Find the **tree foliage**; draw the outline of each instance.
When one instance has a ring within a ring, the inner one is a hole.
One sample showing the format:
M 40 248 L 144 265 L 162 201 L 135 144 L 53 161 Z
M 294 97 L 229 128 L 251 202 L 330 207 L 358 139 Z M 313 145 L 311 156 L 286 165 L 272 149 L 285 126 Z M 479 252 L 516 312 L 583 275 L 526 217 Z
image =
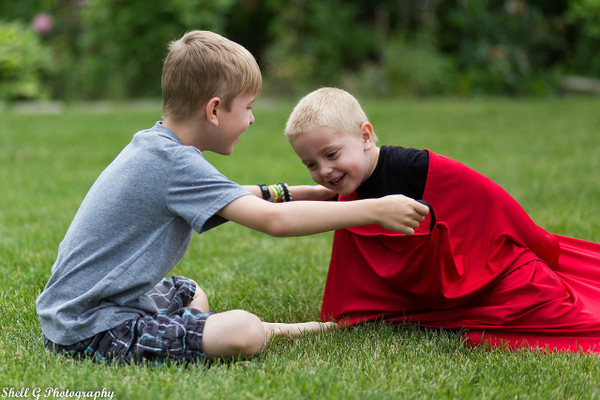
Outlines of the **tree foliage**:
M 40 99 L 48 97 L 49 93 L 44 88 L 42 84 L 44 78 L 52 72 L 52 58 L 49 48 L 44 48 L 33 30 L 19 22 L 0 23 L 0 99 L 11 101 L 22 99 Z
M 81 78 L 82 88 L 88 96 L 101 97 L 135 97 L 160 96 L 160 89 L 157 85 L 166 51 L 166 46 L 168 42 L 177 38 L 187 31 L 201 27 L 205 29 L 223 33 L 224 19 L 225 12 L 232 6 L 234 0 L 199 0 L 195 1 L 175 0 L 156 2 L 149 5 L 148 0 L 90 0 L 81 10 L 81 23 L 84 28 L 80 39 Z
M 16 20 L 29 24 L 38 13 L 46 12 L 55 18 L 54 30 L 39 40 L 52 52 L 58 70 L 48 87 L 56 97 L 113 98 L 160 96 L 159 80 L 161 67 L 168 42 L 193 29 L 209 29 L 225 35 L 247 47 L 256 57 L 273 92 L 295 93 L 320 85 L 338 85 L 378 95 L 500 94 L 517 95 L 544 95 L 556 92 L 562 75 L 579 75 L 600 79 L 600 9 L 598 0 L 430 0 L 382 0 L 374 3 L 361 0 L 182 0 L 160 1 L 138 0 L 22 0 L 0 3 L 0 22 Z

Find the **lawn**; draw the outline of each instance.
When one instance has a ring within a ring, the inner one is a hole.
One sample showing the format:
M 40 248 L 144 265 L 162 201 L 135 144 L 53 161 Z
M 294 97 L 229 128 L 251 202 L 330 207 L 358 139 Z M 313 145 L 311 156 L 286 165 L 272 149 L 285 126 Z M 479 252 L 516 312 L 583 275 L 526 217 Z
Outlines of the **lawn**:
M 15 110 L 0 112 L 0 398 L 15 398 L 20 394 L 30 398 L 77 398 L 77 392 L 111 391 L 116 399 L 210 399 L 259 398 L 380 399 L 462 398 L 493 399 L 516 398 L 555 399 L 600 398 L 600 359 L 594 355 L 493 350 L 465 347 L 457 333 L 378 323 L 335 332 L 324 332 L 295 339 L 273 341 L 263 354 L 249 360 L 183 367 L 125 366 L 101 365 L 59 357 L 44 351 L 34 302 L 49 277 L 57 247 L 89 186 L 137 130 L 151 126 L 160 116 L 160 104 L 138 107 L 122 104 L 108 107 L 72 106 L 57 114 Z M 600 242 L 600 98 L 570 98 L 538 100 L 478 99 L 368 101 L 363 104 L 382 143 L 430 149 L 462 161 L 503 185 L 541 226 L 554 233 Z M 300 238 L 275 239 L 229 223 L 196 237 L 174 273 L 193 277 L 208 293 L 213 312 L 241 307 L 265 319 L 286 322 L 318 319 L 331 242 L 332 233 Z M 226 176 L 242 183 L 310 183 L 309 175 L 281 134 L 293 102 L 259 98 L 255 108 L 256 123 L 243 135 L 232 156 L 206 155 Z

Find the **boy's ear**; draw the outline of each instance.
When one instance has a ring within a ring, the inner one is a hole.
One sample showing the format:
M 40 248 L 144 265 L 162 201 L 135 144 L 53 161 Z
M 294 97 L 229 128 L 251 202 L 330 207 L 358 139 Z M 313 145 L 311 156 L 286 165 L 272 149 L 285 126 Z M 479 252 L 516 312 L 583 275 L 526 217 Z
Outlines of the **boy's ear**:
M 221 99 L 218 97 L 213 97 L 206 103 L 205 108 L 205 112 L 208 122 L 215 126 L 219 126 L 218 115 L 218 110 L 222 103 Z
M 373 126 L 368 122 L 366 122 L 361 125 L 360 130 L 361 128 L 361 137 L 363 145 L 363 149 L 366 150 L 370 150 L 374 145 L 374 135 Z

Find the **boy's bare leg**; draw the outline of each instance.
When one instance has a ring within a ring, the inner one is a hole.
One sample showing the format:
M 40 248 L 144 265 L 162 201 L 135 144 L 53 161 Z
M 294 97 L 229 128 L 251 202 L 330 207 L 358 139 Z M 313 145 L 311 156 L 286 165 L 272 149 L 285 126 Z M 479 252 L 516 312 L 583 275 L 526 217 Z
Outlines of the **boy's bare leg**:
M 323 323 L 312 321 L 314 322 L 296 323 L 277 323 L 263 322 L 263 324 L 268 342 L 273 336 L 279 336 L 288 337 L 297 336 L 303 333 L 333 329 L 337 327 L 336 323 L 330 322 Z
M 208 358 L 225 358 L 241 356 L 249 357 L 259 353 L 264 347 L 266 343 L 266 332 L 261 320 L 252 313 L 242 310 L 232 310 L 210 315 L 205 322 L 202 340 L 203 351 Z
M 193 300 L 189 303 L 187 307 L 198 309 L 202 312 L 209 312 L 210 310 L 208 298 L 204 291 L 196 284 L 196 291 Z
M 204 352 L 208 358 L 224 358 L 240 356 L 253 356 L 262 351 L 268 341 L 274 336 L 290 337 L 299 335 L 305 332 L 311 332 L 334 328 L 336 325 L 330 322 L 326 323 L 315 322 L 297 323 L 291 324 L 262 322 L 255 314 L 242 310 L 232 310 L 220 313 L 213 314 L 207 318 L 204 327 L 202 343 Z
M 208 358 L 223 358 L 240 356 L 252 356 L 262 351 L 268 341 L 274 336 L 290 337 L 299 335 L 305 332 L 319 331 L 333 328 L 337 325 L 330 322 L 326 323 L 315 322 L 297 323 L 276 323 L 262 322 L 255 314 L 242 310 L 232 310 L 224 312 L 213 314 L 207 318 L 204 327 L 202 343 L 204 352 Z M 203 312 L 210 312 L 207 295 L 196 283 L 196 291 L 193 299 L 187 307 L 195 308 Z

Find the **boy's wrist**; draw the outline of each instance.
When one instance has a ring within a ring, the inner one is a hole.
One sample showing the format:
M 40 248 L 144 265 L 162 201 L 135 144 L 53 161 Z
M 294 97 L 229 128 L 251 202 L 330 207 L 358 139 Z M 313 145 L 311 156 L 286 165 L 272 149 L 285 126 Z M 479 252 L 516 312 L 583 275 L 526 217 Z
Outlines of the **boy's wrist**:
M 262 197 L 264 200 L 271 201 L 275 203 L 287 202 L 292 201 L 292 194 L 289 187 L 286 183 L 279 183 L 277 184 L 268 185 L 264 184 L 258 184 L 259 188 L 260 188 Z
M 267 185 L 265 184 L 258 184 L 257 186 L 260 188 L 262 196 L 263 199 L 268 201 L 271 197 L 271 193 Z

